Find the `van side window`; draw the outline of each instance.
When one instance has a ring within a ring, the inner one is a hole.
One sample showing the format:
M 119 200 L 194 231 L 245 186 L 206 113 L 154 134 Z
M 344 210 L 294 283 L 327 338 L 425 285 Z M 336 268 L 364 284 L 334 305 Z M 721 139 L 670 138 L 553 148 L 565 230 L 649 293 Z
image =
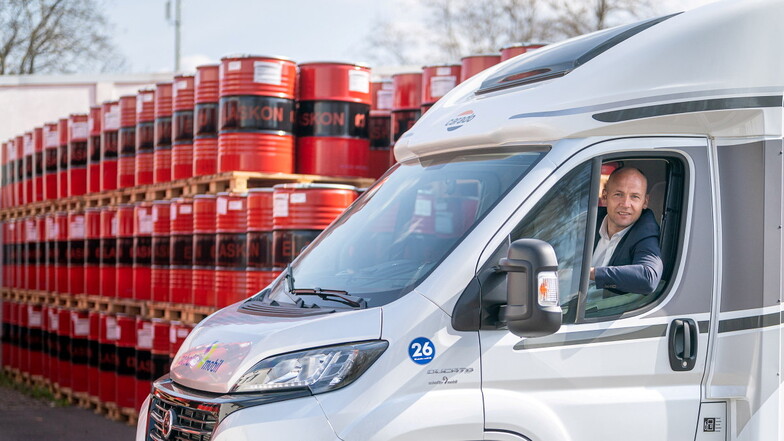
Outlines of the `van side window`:
M 546 241 L 553 246 L 558 260 L 558 265 L 560 302 L 564 311 L 564 318 L 573 317 L 579 289 L 584 247 L 591 178 L 591 162 L 579 166 L 558 182 L 512 232 L 510 239 L 512 241 L 522 238 L 534 238 Z

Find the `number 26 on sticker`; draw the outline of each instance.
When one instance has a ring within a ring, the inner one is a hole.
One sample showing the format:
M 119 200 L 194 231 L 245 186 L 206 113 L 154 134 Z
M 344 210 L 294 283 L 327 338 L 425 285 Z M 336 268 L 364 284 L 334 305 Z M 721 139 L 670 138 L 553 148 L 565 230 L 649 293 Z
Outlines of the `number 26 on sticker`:
M 428 339 L 420 336 L 412 341 L 409 346 L 409 356 L 415 363 L 423 365 L 427 364 L 433 360 L 436 352 L 434 343 Z

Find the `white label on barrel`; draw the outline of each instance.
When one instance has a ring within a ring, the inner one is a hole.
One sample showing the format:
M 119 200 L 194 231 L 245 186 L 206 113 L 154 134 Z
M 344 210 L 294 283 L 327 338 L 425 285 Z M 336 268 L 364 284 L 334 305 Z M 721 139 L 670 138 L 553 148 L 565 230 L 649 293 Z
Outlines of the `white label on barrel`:
M 45 146 L 48 147 L 55 147 L 59 145 L 59 135 L 57 130 L 48 130 L 45 136 Z
M 169 340 L 171 344 L 172 344 L 176 343 L 177 339 L 176 329 L 172 326 L 169 329 Z
M 187 80 L 181 80 L 176 82 L 176 90 L 186 89 L 188 84 Z
M 441 76 L 446 76 L 451 75 L 451 68 L 449 67 L 438 67 L 436 70 L 436 75 Z
M 57 234 L 56 230 L 57 224 L 56 224 L 54 219 L 52 218 L 47 217 L 45 220 L 46 235 L 46 239 L 49 240 L 55 239 L 57 238 Z
M 295 194 L 291 194 L 291 196 L 290 200 L 292 204 L 299 203 L 306 203 L 307 201 L 307 195 L 304 193 L 293 193 Z
M 110 235 L 113 236 L 117 236 L 118 225 L 118 221 L 116 216 L 111 219 L 110 230 Z
M 152 209 L 152 222 L 157 222 L 159 218 L 158 209 L 159 209 L 158 206 L 153 206 Z
M 119 105 L 112 105 L 109 110 L 104 116 L 104 130 L 115 130 L 119 129 Z
M 151 349 L 153 341 L 153 331 L 151 323 L 143 323 L 142 328 L 137 330 L 137 347 L 140 349 Z
M 89 318 L 79 318 L 78 313 L 74 312 L 71 315 L 71 320 L 74 325 L 74 335 L 80 337 L 84 337 L 89 335 Z
M 225 198 L 221 197 L 217 199 L 217 213 L 221 215 L 225 215 L 227 212 L 228 204 L 228 200 Z
M 27 242 L 34 242 L 38 241 L 38 236 L 37 231 L 36 224 L 34 220 L 29 220 L 25 223 L 26 225 L 26 236 Z
M 25 135 L 23 139 L 23 150 L 25 155 L 29 155 L 33 153 L 34 153 L 34 147 L 32 137 L 31 135 Z
M 415 210 L 414 215 L 419 216 L 428 217 L 432 215 L 432 201 L 429 199 L 422 199 L 418 198 L 415 202 Z
M 254 61 L 254 82 L 275 85 L 281 85 L 282 81 L 282 64 L 272 62 Z
M 106 336 L 107 340 L 119 340 L 121 337 L 121 328 L 117 325 L 116 318 L 112 317 L 107 317 L 106 322 Z
M 41 311 L 35 311 L 32 306 L 29 306 L 28 311 L 28 322 L 30 327 L 34 327 L 36 328 L 41 327 L 42 323 L 42 315 Z
M 140 210 L 138 215 L 139 229 L 139 233 L 145 234 L 149 234 L 153 232 L 153 221 L 147 210 Z
M 241 200 L 234 200 L 228 202 L 228 210 L 235 211 L 239 211 L 243 210 L 243 201 Z
M 71 128 L 72 138 L 81 139 L 87 138 L 88 132 L 88 127 L 87 122 L 73 122 Z
M 442 97 L 448 92 L 455 87 L 456 83 L 456 76 L 435 76 L 431 77 L 430 81 L 431 97 Z
M 192 212 L 192 205 L 188 204 L 184 204 L 179 206 L 179 213 L 182 214 L 191 214 Z
M 242 65 L 241 61 L 232 61 L 228 63 L 228 69 L 229 71 L 233 71 L 240 70 Z
M 394 92 L 389 90 L 379 90 L 377 93 L 377 105 L 379 110 L 389 110 L 392 108 Z
M 273 194 L 273 217 L 288 217 L 289 213 L 288 206 L 288 194 L 282 193 L 284 194 Z
M 177 205 L 175 204 L 171 204 L 170 207 L 170 220 L 176 220 L 178 212 L 177 211 Z
M 59 316 L 57 311 L 50 311 L 49 320 L 49 329 L 56 330 L 54 329 L 59 329 Z
M 85 233 L 85 220 L 83 215 L 75 216 L 70 224 L 69 239 L 84 239 Z
M 369 72 L 352 70 L 353 71 L 349 71 L 349 91 L 363 93 L 368 93 L 370 89 L 370 76 Z
M 180 338 L 185 338 L 187 337 L 189 333 L 189 329 L 185 328 L 178 328 L 177 331 L 177 337 Z

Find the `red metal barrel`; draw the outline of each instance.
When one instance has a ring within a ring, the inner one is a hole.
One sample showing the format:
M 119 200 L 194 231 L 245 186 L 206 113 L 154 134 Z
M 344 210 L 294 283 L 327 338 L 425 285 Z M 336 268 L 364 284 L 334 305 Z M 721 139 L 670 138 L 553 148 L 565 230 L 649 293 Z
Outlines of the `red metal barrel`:
M 454 64 L 445 64 L 443 65 L 423 66 L 422 87 L 422 113 L 426 112 L 432 105 L 458 84 L 460 78 L 461 66 Z
M 176 303 L 193 303 L 192 287 L 193 239 L 193 202 L 189 199 L 180 198 L 172 201 L 170 209 L 170 247 L 169 256 L 170 260 L 169 281 L 170 288 L 169 295 L 170 301 Z
M 120 108 L 118 100 L 109 102 L 104 102 L 101 107 L 102 123 L 101 160 L 100 164 L 101 174 L 101 182 L 100 187 L 101 191 L 113 190 L 117 188 L 118 180 L 118 166 L 119 146 Z
M 11 347 L 9 353 L 9 365 L 14 369 L 19 369 L 20 365 L 20 342 L 21 340 L 19 322 L 19 303 L 11 301 L 9 303 L 9 339 L 11 343 Z
M 135 185 L 145 185 L 153 183 L 154 167 L 155 129 L 155 109 L 154 90 L 140 90 L 137 95 L 136 104 L 136 115 L 137 119 L 136 126 Z
M 391 132 L 392 138 L 391 137 L 392 145 L 408 130 L 412 127 L 417 120 L 421 117 L 422 77 L 422 73 L 404 73 L 393 75 L 394 92 L 393 99 Z M 393 158 L 393 152 L 390 148 L 390 157 Z M 392 158 L 390 162 L 395 163 Z
M 25 172 L 25 188 L 24 192 L 25 196 L 25 204 L 29 204 L 34 202 L 35 194 L 35 189 L 34 185 L 35 179 L 35 167 L 34 163 L 35 159 L 35 153 L 33 141 L 32 132 L 28 130 L 23 136 L 23 141 L 24 160 L 23 160 Z
M 26 192 L 27 180 L 24 143 L 24 135 L 15 136 L 15 142 L 17 158 L 17 165 L 16 169 L 17 175 L 17 184 L 16 188 L 18 203 L 20 206 L 28 203 Z
M 273 201 L 273 240 L 274 248 L 273 255 L 275 266 L 279 268 L 283 268 L 301 253 L 304 248 L 308 245 L 355 200 L 358 194 L 355 187 L 343 185 L 321 184 L 282 184 L 274 186 Z
M 14 199 L 14 190 L 16 174 L 15 170 L 16 162 L 16 153 L 14 144 L 12 140 L 3 143 L 4 166 L 3 169 L 3 178 L 4 182 L 3 197 L 5 201 L 4 208 L 16 206 L 16 202 Z
M 173 108 L 173 116 L 171 178 L 175 180 L 189 178 L 193 175 L 194 109 L 194 75 L 179 75 L 174 77 L 173 96 L 174 103 Z
M 117 298 L 116 277 L 117 249 L 117 209 L 114 207 L 102 207 L 100 213 L 100 286 L 100 295 L 106 297 L 113 298 Z
M 170 322 L 169 337 L 169 363 L 171 364 L 180 348 L 192 329 L 191 327 L 182 323 L 177 321 Z
M 57 382 L 61 388 L 71 388 L 73 384 L 73 377 L 71 357 L 72 350 L 71 335 L 71 321 L 70 310 L 65 308 L 57 308 L 58 320 L 58 362 L 57 371 L 58 369 Z
M 87 370 L 88 374 L 87 385 L 87 392 L 92 397 L 98 398 L 100 390 L 100 366 L 101 362 L 100 357 L 100 342 L 99 338 L 101 325 L 101 313 L 97 311 L 92 310 L 88 312 L 89 333 L 87 338 L 88 350 L 88 357 Z
M 151 277 L 152 253 L 152 237 L 153 227 L 152 204 L 148 202 L 142 202 L 136 204 L 134 208 L 133 245 L 133 291 L 134 299 L 139 300 L 149 300 L 152 298 Z
M 89 370 L 89 349 L 90 323 L 89 312 L 85 310 L 70 310 L 70 333 L 71 351 L 70 349 L 72 376 L 71 387 L 74 393 L 87 393 L 90 373 Z
M 43 326 L 42 305 L 38 304 L 27 304 L 28 335 L 29 373 L 33 376 L 43 376 Z
M 497 64 L 501 61 L 501 56 L 496 54 L 480 54 L 476 55 L 472 55 L 461 58 L 461 74 L 460 81 L 461 83 L 482 71 Z
M 121 299 L 133 299 L 133 244 L 134 236 L 133 232 L 134 224 L 134 206 L 130 204 L 122 204 L 117 207 L 116 223 L 117 227 L 116 250 L 117 259 L 116 266 L 116 296 Z
M 102 105 L 91 106 L 88 118 L 89 133 L 88 146 L 87 187 L 87 193 L 93 193 L 101 191 L 101 153 L 102 113 Z
M 243 171 L 292 173 L 294 148 L 294 106 L 296 75 L 296 66 L 293 61 L 271 57 L 247 56 L 232 56 L 221 59 L 220 76 L 220 98 L 218 156 L 218 172 L 239 170 Z
M 58 383 L 59 379 L 59 308 L 55 306 L 50 306 L 47 311 L 46 316 L 48 334 L 47 335 L 48 340 L 47 345 L 49 358 L 48 359 L 49 365 L 48 369 L 50 374 L 49 378 L 52 383 Z
M 219 193 L 217 198 L 216 207 L 217 218 L 216 223 L 216 252 L 215 291 L 217 295 L 217 306 L 221 307 L 229 305 L 246 298 L 247 287 L 246 280 L 247 254 L 247 216 L 246 211 L 247 195 L 243 194 Z
M 85 253 L 86 255 L 85 231 L 86 221 L 84 212 L 74 211 L 68 214 L 68 249 L 67 256 L 68 278 L 68 293 L 72 295 L 83 294 L 85 287 Z
M 100 239 L 101 217 L 101 212 L 99 208 L 95 207 L 86 208 L 84 215 L 85 229 L 84 268 L 84 293 L 90 295 L 100 295 L 100 269 L 101 247 Z M 77 294 L 80 292 L 76 292 L 72 294 Z
M 193 253 L 192 282 L 193 304 L 200 306 L 216 306 L 215 282 L 216 240 L 217 197 L 213 195 L 196 195 L 193 199 Z
M 136 328 L 135 317 L 123 314 L 117 314 L 118 338 L 116 344 L 116 359 L 117 361 L 116 372 L 117 383 L 115 388 L 117 407 L 135 409 L 136 402 L 135 398 L 136 386 L 136 356 L 135 352 L 136 342 Z
M 73 114 L 69 116 L 68 133 L 68 157 L 69 161 L 68 176 L 68 196 L 77 196 L 85 194 L 87 189 L 87 149 L 88 127 L 87 122 L 88 116 L 85 114 Z
M 219 65 L 205 65 L 197 67 L 197 72 L 195 78 L 195 109 L 193 164 L 193 176 L 200 176 L 209 175 L 217 173 L 218 137 L 219 69 Z
M 118 326 L 116 316 L 108 313 L 101 312 L 100 317 L 99 340 L 99 384 L 98 395 L 100 400 L 104 403 L 116 403 L 117 397 L 116 389 L 118 360 L 116 348 L 120 335 L 120 329 Z
M 169 298 L 170 230 L 170 201 L 154 201 L 152 208 L 153 231 L 152 236 L 152 264 L 151 268 L 152 300 L 156 302 L 169 302 Z
M 153 379 L 153 370 L 151 356 L 151 352 L 153 344 L 153 323 L 148 319 L 137 317 L 135 322 L 136 334 L 135 359 L 135 368 L 134 398 L 135 400 L 133 408 L 140 409 L 144 400 L 150 392 Z
M 35 221 L 37 230 L 37 254 L 36 258 L 37 264 L 37 278 L 36 289 L 42 291 L 48 292 L 48 264 L 48 248 L 46 222 L 47 216 L 43 215 L 37 215 Z
M 68 218 L 68 214 L 64 212 L 57 212 L 55 215 L 55 267 L 54 265 L 55 280 L 54 291 L 60 294 L 65 294 L 69 292 L 68 283 L 68 229 L 69 225 Z
M 25 226 L 25 218 L 20 218 L 15 220 L 16 227 L 15 236 L 15 283 L 15 287 L 21 289 L 27 289 L 27 279 L 27 264 Z
M 371 101 L 370 86 L 370 69 L 364 66 L 342 63 L 321 62 L 299 64 L 299 99 L 297 107 L 297 169 L 298 173 L 340 176 L 368 176 L 369 140 L 368 126 Z
M 155 141 L 153 183 L 162 183 L 171 181 L 172 175 L 171 169 L 172 127 L 172 100 L 173 90 L 172 83 L 160 83 L 156 85 L 154 105 L 155 123 L 154 137 Z
M 500 61 L 504 61 L 514 57 L 534 50 L 542 47 L 546 45 L 545 43 L 527 42 L 521 42 L 517 43 L 510 44 L 501 48 L 500 53 Z
M 28 308 L 26 303 L 19 303 L 17 311 L 18 315 L 17 316 L 19 344 L 19 350 L 18 354 L 19 360 L 19 368 L 21 372 L 28 373 L 30 369 L 29 342 Z
M 381 81 L 377 82 L 371 82 L 371 91 L 372 103 L 370 115 L 369 132 L 370 145 L 369 162 L 369 176 L 375 178 L 379 177 L 393 164 L 390 162 L 391 136 L 391 112 L 394 93 L 394 85 L 392 81 Z
M 57 123 L 47 123 L 44 127 L 43 135 L 44 143 L 44 195 L 46 200 L 53 200 L 58 197 L 57 182 L 58 153 L 59 139 Z
M 2 258 L 2 286 L 5 288 L 11 288 L 13 285 L 13 276 L 10 274 L 12 270 L 12 253 L 11 249 L 13 245 L 13 241 L 10 237 L 11 233 L 11 224 L 10 220 L 2 221 L 2 245 L 3 249 Z
M 25 288 L 33 290 L 37 290 L 39 264 L 38 266 L 38 227 L 35 217 L 25 218 L 25 240 L 26 268 L 25 273 L 26 281 Z
M 11 352 L 12 350 L 12 345 L 16 342 L 12 340 L 11 329 L 11 301 L 2 301 L 2 308 L 2 366 L 6 368 L 12 368 L 11 362 L 12 358 Z
M 57 262 L 57 232 L 56 215 L 53 213 L 49 213 L 44 216 L 44 240 L 45 242 L 43 255 L 45 278 L 44 290 L 48 292 L 56 292 Z
M 169 372 L 170 368 L 170 361 L 169 357 L 170 347 L 170 326 L 169 322 L 162 319 L 152 319 L 152 343 L 151 356 L 152 378 L 157 379 Z
M 8 199 L 7 190 L 7 183 L 8 173 L 7 169 L 8 163 L 6 142 L 2 142 L 0 146 L 0 169 L 2 170 L 0 176 L 0 208 L 6 208 L 11 206 Z
M 41 354 L 42 374 L 43 378 L 51 381 L 51 359 L 49 346 L 51 335 L 49 327 L 49 311 L 51 307 L 45 304 L 41 306 Z
M 273 188 L 258 188 L 249 190 L 247 201 L 247 248 L 247 296 L 253 295 L 271 283 L 279 275 L 280 269 L 275 267 L 273 259 L 273 214 L 272 210 L 273 200 Z
M 58 136 L 59 140 L 58 155 L 58 164 L 57 179 L 58 183 L 57 192 L 58 198 L 64 198 L 71 195 L 68 194 L 68 171 L 70 162 L 69 158 L 68 141 L 68 134 L 69 118 L 62 118 L 58 120 Z
M 32 132 L 33 155 L 34 181 L 33 185 L 34 191 L 33 202 L 40 202 L 44 200 L 44 159 L 43 136 L 43 127 L 36 127 Z
M 118 139 L 118 148 L 119 148 L 117 165 L 118 169 L 117 180 L 117 188 L 124 188 L 131 187 L 136 185 L 135 177 L 136 135 L 136 116 L 137 96 L 135 95 L 121 96 L 119 102 L 119 113 L 120 125 Z

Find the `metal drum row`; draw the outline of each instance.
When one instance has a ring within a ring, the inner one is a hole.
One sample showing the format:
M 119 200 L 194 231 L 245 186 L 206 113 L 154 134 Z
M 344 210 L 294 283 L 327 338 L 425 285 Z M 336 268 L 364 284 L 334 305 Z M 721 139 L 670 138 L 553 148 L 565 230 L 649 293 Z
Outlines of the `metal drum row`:
M 2 305 L 3 328 L 2 357 L 4 367 L 47 380 L 58 388 L 70 390 L 75 396 L 94 398 L 104 404 L 113 403 L 119 408 L 138 409 L 150 391 L 152 381 L 167 372 L 172 359 L 190 331 L 190 326 L 158 319 L 147 319 L 126 315 L 74 309 L 45 305 L 4 301 Z
M 85 294 L 112 298 L 221 307 L 237 302 L 263 289 L 324 229 L 356 199 L 358 190 L 350 186 L 327 184 L 283 184 L 270 188 L 252 189 L 245 194 L 225 193 L 167 200 L 53 213 L 4 221 L 2 226 L 3 244 L 3 287 L 74 295 Z

